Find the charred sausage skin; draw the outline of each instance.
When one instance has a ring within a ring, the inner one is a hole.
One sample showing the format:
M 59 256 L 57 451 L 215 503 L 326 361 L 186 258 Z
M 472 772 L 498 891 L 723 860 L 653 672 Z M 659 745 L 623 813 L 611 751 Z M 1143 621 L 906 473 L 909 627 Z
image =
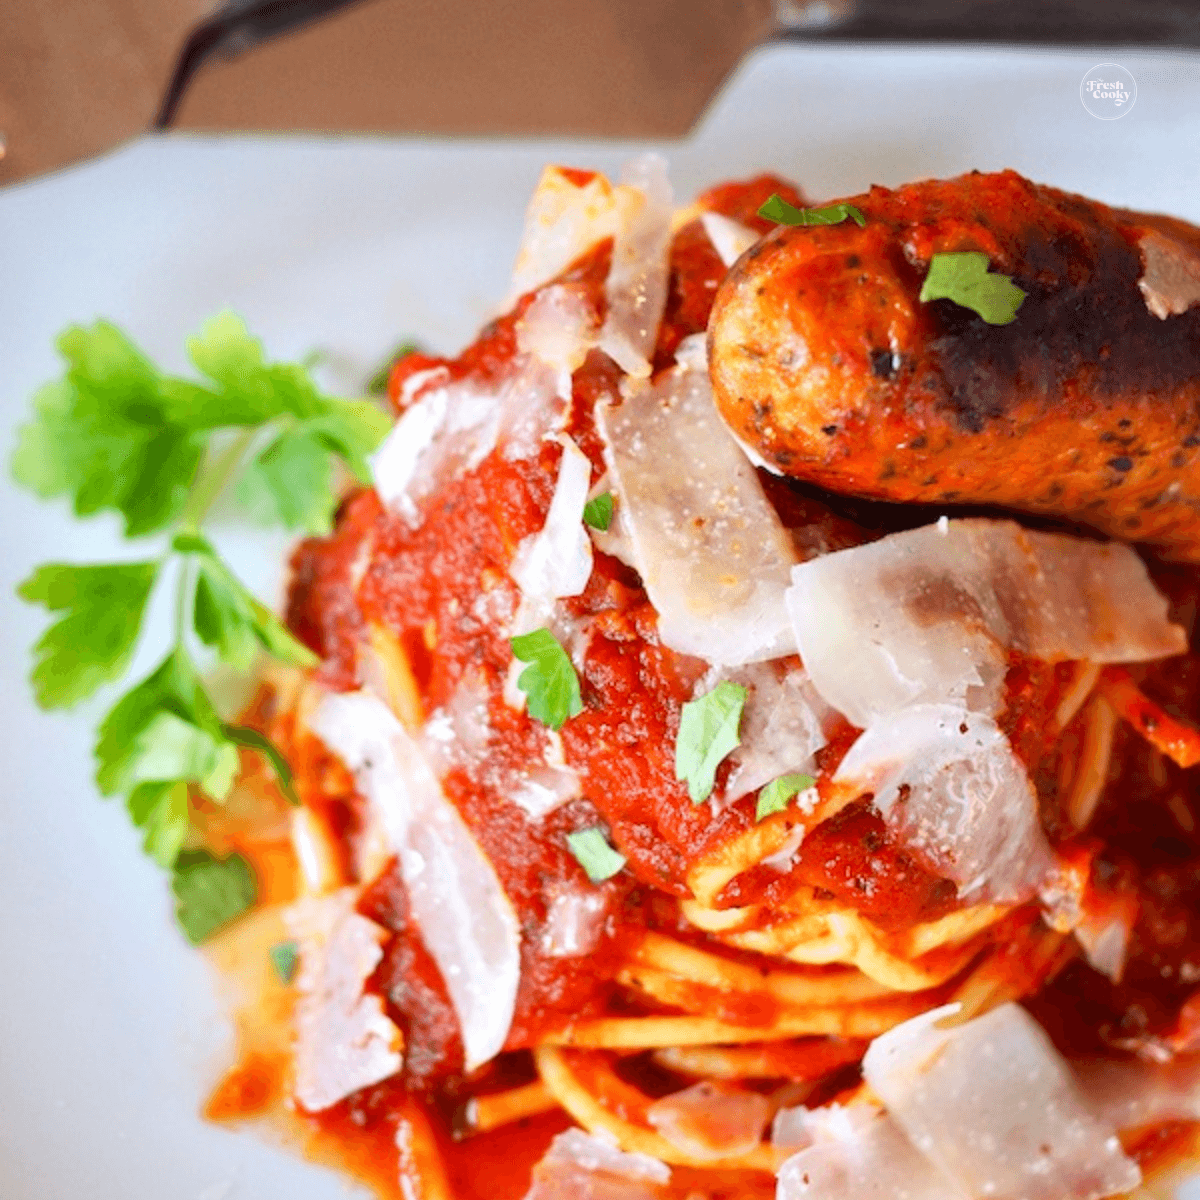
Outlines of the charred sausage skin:
M 736 433 L 782 472 L 834 490 L 890 501 L 999 506 L 1077 521 L 1119 538 L 1151 544 L 1168 557 L 1200 562 L 1200 304 L 1162 319 L 1151 312 L 1139 285 L 1144 263 L 1139 241 L 1151 231 L 1200 264 L 1200 231 L 1178 220 L 1118 210 L 1040 185 L 1009 171 L 873 190 L 853 199 L 867 223 L 777 229 L 738 260 L 718 291 L 709 326 L 709 357 L 717 404 Z M 1011 276 L 1027 295 L 1013 323 L 996 327 L 947 299 L 923 304 L 917 298 L 933 253 L 983 250 L 993 271 Z

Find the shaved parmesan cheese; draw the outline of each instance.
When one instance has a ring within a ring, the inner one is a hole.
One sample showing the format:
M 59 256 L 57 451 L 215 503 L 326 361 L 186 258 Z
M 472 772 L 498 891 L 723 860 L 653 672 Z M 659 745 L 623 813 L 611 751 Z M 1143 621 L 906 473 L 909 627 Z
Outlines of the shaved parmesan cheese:
M 784 1162 L 778 1173 L 776 1200 L 968 1200 L 947 1178 L 915 1149 L 895 1122 L 869 1105 L 831 1106 L 820 1110 L 784 1109 L 776 1118 L 773 1141 L 780 1146 L 800 1145 L 804 1148 Z
M 707 343 L 707 335 L 703 333 L 697 333 L 682 339 L 676 349 L 675 356 L 675 361 L 678 366 L 686 370 L 706 372 L 708 368 Z
M 724 215 L 712 212 L 705 212 L 700 219 L 703 227 L 719 256 L 726 267 L 731 267 L 739 257 L 762 237 L 758 232 Z
M 758 1146 L 771 1115 L 771 1104 L 765 1096 L 709 1081 L 704 1081 L 655 1101 L 646 1111 L 647 1120 L 666 1140 L 683 1153 L 697 1159 L 712 1160 L 749 1153 Z
M 562 958 L 579 957 L 592 953 L 600 943 L 607 918 L 608 898 L 604 891 L 594 886 L 584 886 L 574 882 L 564 882 L 549 903 L 541 944 L 542 952 L 550 957 Z
M 873 717 L 913 704 L 954 703 L 979 712 L 997 711 L 1009 648 L 1049 661 L 1084 660 L 1100 663 L 1142 661 L 1179 653 L 1187 647 L 1184 631 L 1167 620 L 1167 601 L 1154 587 L 1141 561 L 1130 547 L 1026 530 L 1009 521 L 964 519 L 891 535 L 871 544 L 829 554 L 794 567 L 787 599 L 799 651 L 818 691 L 853 723 L 864 728 Z
M 436 777 L 441 780 L 453 769 L 473 770 L 485 760 L 491 743 L 492 731 L 488 713 L 488 692 L 486 682 L 481 673 L 468 671 L 446 704 L 430 713 L 420 732 L 419 739 L 421 753 Z
M 1181 1060 L 1163 1064 L 1138 1061 L 1107 1061 L 1073 1063 L 1075 1077 L 1093 1114 L 1104 1125 L 1127 1130 L 1173 1120 L 1200 1120 L 1200 1062 Z
M 554 371 L 558 396 L 569 401 L 572 393 L 571 376 L 582 364 L 595 340 L 593 328 L 597 316 L 579 288 L 571 285 L 552 285 L 541 290 L 526 310 L 517 327 L 518 349 L 523 353 L 532 354 Z
M 523 1200 L 656 1200 L 663 1195 L 662 1188 L 670 1182 L 670 1170 L 664 1163 L 647 1155 L 623 1152 L 608 1141 L 573 1127 L 556 1136 L 547 1152 L 533 1170 L 531 1186 Z
M 561 167 L 549 166 L 544 169 L 526 212 L 525 223 L 509 296 L 503 307 L 510 308 L 520 296 L 552 280 L 601 240 L 615 235 L 622 221 L 622 200 L 603 176 L 594 175 L 582 186 L 572 180 Z
M 957 1005 L 936 1009 L 904 1023 L 873 1041 L 863 1060 L 863 1075 L 916 1148 L 970 1197 L 994 1197 L 998 1200 L 1093 1200 L 1128 1191 L 1140 1182 L 1140 1169 L 1123 1152 L 1112 1125 L 1101 1122 L 1086 1105 L 1069 1070 L 1040 1026 L 1019 1006 L 1009 1002 L 976 1019 L 948 1029 L 938 1024 L 957 1010 Z
M 619 409 L 603 404 L 595 410 L 623 527 L 628 531 L 636 565 L 659 619 L 659 637 L 669 648 L 725 666 L 778 657 L 791 651 L 795 644 L 783 598 L 795 554 L 790 538 L 763 491 L 757 475 L 718 416 L 706 373 L 673 368 L 652 384 L 632 390 Z
M 1097 914 L 1086 914 L 1073 928 L 1074 935 L 1084 950 L 1090 967 L 1119 983 L 1122 977 L 1128 948 L 1138 913 L 1135 904 Z
M 555 399 L 559 383 L 556 371 L 533 355 L 518 356 L 505 378 L 489 384 L 469 377 L 428 390 L 406 410 L 370 461 L 376 490 L 383 502 L 413 526 L 420 524 L 422 503 L 451 480 L 474 470 L 501 444 L 510 459 L 533 456 L 555 419 Z
M 897 837 L 924 857 L 934 870 L 958 884 L 960 896 L 973 902 L 1017 902 L 1030 898 L 1053 866 L 1053 856 L 1039 822 L 1036 801 L 1024 768 L 992 718 L 947 705 L 917 705 L 874 722 L 851 747 L 835 773 L 833 782 L 853 787 L 858 793 L 873 792 L 875 805 Z
M 1137 283 L 1150 312 L 1161 320 L 1183 313 L 1194 304 L 1200 303 L 1200 253 L 1194 248 L 1154 230 L 1145 230 L 1137 241 L 1143 260 L 1143 272 Z
M 509 794 L 509 798 L 520 807 L 531 820 L 539 821 L 566 802 L 580 795 L 582 787 L 578 774 L 569 768 L 541 764 L 532 766 L 519 777 Z
M 455 807 L 447 799 L 419 747 L 383 702 L 369 692 L 327 695 L 309 720 L 310 727 L 355 772 L 359 787 L 379 816 L 390 842 L 397 853 L 412 912 L 425 943 L 438 966 L 459 1019 L 468 1072 L 500 1051 L 512 1020 L 520 967 L 520 937 L 517 917 L 492 866 Z
M 549 610 L 556 599 L 577 595 L 585 589 L 592 570 L 592 545 L 582 518 L 589 491 L 591 472 L 590 459 L 564 434 L 558 439 L 563 448 L 554 493 L 541 531 L 524 538 L 518 545 L 509 572 L 528 602 L 537 610 Z
M 300 996 L 296 1011 L 295 1094 L 302 1106 L 313 1113 L 324 1110 L 358 1090 L 393 1076 L 401 1068 L 403 1039 L 398 1028 L 385 1014 L 381 996 L 363 993 L 366 982 L 380 961 L 387 931 L 354 911 L 357 889 L 347 888 L 318 899 L 301 900 L 286 912 L 289 929 L 300 944 L 301 969 L 296 981 Z
M 793 668 L 780 675 L 773 664 L 753 664 L 724 673 L 720 676 L 749 688 L 740 726 L 740 744 L 730 755 L 732 767 L 723 795 L 723 802 L 729 803 L 788 773 L 807 773 L 813 768 L 816 752 L 827 743 L 824 727 L 834 714 L 821 698 L 802 669 Z
M 610 271 L 606 283 L 607 315 L 597 344 L 627 374 L 641 379 L 650 375 L 650 363 L 667 294 L 670 229 L 673 195 L 664 158 L 656 154 L 645 154 L 625 165 L 620 192 L 622 218 L 615 237 Z

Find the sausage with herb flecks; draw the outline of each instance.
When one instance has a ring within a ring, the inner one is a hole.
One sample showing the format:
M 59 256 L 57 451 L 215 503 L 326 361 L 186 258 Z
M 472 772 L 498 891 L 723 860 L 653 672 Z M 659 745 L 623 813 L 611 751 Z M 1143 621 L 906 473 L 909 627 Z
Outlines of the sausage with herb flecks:
M 781 472 L 835 490 L 892 501 L 1000 506 L 1082 522 L 1112 536 L 1153 545 L 1169 557 L 1200 561 L 1200 230 L 1179 220 L 1118 210 L 1030 182 L 1010 171 L 872 190 L 852 199 L 866 223 L 778 228 L 740 258 L 720 287 L 709 324 L 710 365 L 718 405 L 735 432 Z M 949 298 L 922 303 L 918 298 L 933 255 L 966 251 L 986 253 L 990 271 L 1010 277 L 1027 295 L 1011 323 L 994 325 Z

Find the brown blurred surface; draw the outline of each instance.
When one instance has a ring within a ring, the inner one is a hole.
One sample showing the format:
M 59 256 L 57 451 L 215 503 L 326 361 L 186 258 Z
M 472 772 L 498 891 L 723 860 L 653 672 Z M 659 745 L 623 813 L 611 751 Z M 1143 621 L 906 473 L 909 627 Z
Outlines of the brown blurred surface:
M 748 49 L 773 29 L 773 0 L 500 0 L 453 5 L 437 0 L 366 0 L 231 57 L 209 59 L 189 86 L 171 125 L 194 130 L 274 130 L 486 135 L 556 133 L 605 136 L 681 135 L 691 127 L 719 85 Z M 209 13 L 209 0 L 8 0 L 0 59 L 0 127 L 8 142 L 0 182 L 10 182 L 99 153 L 150 127 L 190 28 Z

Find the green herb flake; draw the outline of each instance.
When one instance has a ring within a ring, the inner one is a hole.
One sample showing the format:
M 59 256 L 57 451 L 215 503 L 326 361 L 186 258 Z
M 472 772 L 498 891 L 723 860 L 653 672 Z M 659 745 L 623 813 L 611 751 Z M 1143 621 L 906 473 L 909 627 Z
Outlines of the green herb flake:
M 614 501 L 611 492 L 605 492 L 588 501 L 585 505 L 583 512 L 583 521 L 589 526 L 603 532 L 609 529 L 613 515 Z
M 290 986 L 296 975 L 299 964 L 299 948 L 297 942 L 292 939 L 271 945 L 268 952 L 273 967 L 278 978 L 283 985 Z
M 850 219 L 863 228 L 866 223 L 864 215 L 857 207 L 843 202 L 820 208 L 808 209 L 798 208 L 786 202 L 777 194 L 773 194 L 757 211 L 759 216 L 783 225 L 794 226 L 821 226 L 836 225 Z
M 985 253 L 974 251 L 934 254 L 919 295 L 920 302 L 945 299 L 975 312 L 989 325 L 1006 325 L 1013 321 L 1027 294 L 1006 275 L 988 272 L 989 259 Z
M 689 795 L 694 804 L 700 804 L 709 797 L 715 785 L 716 770 L 727 755 L 740 744 L 739 727 L 748 688 L 723 680 L 709 693 L 683 705 L 676 744 L 675 761 L 675 778 L 687 782 Z
M 511 639 L 512 651 L 518 660 L 530 664 L 518 677 L 517 686 L 526 695 L 529 714 L 556 731 L 569 719 L 583 711 L 578 675 L 567 653 L 549 630 L 544 628 Z
M 596 496 L 583 505 L 583 523 L 595 529 L 599 529 L 601 533 L 607 533 L 608 528 L 612 523 L 612 492 L 601 492 L 600 496 Z
M 614 876 L 625 866 L 627 859 L 610 845 L 601 826 L 593 826 L 566 835 L 569 849 L 584 870 L 592 883 L 599 884 Z
M 194 944 L 200 944 L 249 910 L 257 900 L 257 883 L 249 863 L 237 853 L 221 860 L 207 851 L 190 851 L 180 854 L 174 866 L 172 888 L 176 898 L 176 918 L 186 937 Z
M 761 789 L 758 798 L 755 817 L 756 822 L 760 822 L 768 816 L 785 810 L 794 796 L 814 786 L 816 779 L 809 774 L 795 773 L 784 775 L 770 782 Z

